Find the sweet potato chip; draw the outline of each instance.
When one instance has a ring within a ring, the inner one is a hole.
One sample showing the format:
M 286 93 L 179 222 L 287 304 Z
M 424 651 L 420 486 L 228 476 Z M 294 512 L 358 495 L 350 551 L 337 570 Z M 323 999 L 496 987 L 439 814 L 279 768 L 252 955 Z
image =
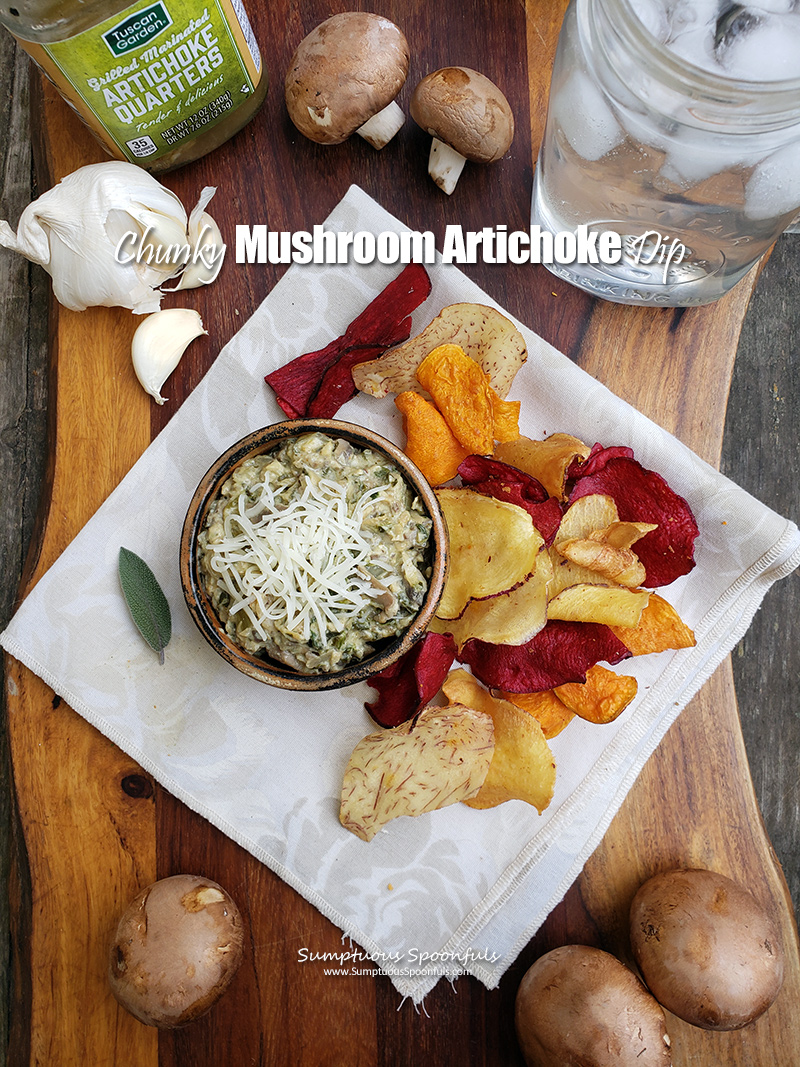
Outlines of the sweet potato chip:
M 552 542 L 561 523 L 562 514 L 559 502 L 548 495 L 546 490 L 537 479 L 513 466 L 489 457 L 471 455 L 460 464 L 458 470 L 463 482 L 479 492 L 516 505 L 525 509 L 531 515 L 534 524 L 548 544 Z
M 515 693 L 500 691 L 498 695 L 514 704 L 535 718 L 541 726 L 545 737 L 548 740 L 558 735 L 575 718 L 575 713 L 562 702 L 556 695 L 554 689 L 531 693 Z
M 601 660 L 613 665 L 630 656 L 630 650 L 608 627 L 600 624 L 549 620 L 545 627 L 529 642 L 516 646 L 499 645 L 475 640 L 469 640 L 459 652 L 458 659 L 471 668 L 476 677 L 489 687 L 514 692 L 527 693 L 550 689 L 570 681 L 584 682 L 588 668 Z
M 510 401 L 501 399 L 495 391 L 491 388 L 490 395 L 493 417 L 493 433 L 494 441 L 501 443 L 511 442 L 519 438 L 519 418 L 521 407 L 521 401 Z
M 448 528 L 450 556 L 450 570 L 436 616 L 445 619 L 457 619 L 471 599 L 488 597 L 513 587 L 534 571 L 543 540 L 527 512 L 520 508 L 477 493 L 467 488 L 444 488 L 436 491 Z
M 434 632 L 451 634 L 460 649 L 471 637 L 494 643 L 513 644 L 524 644 L 543 628 L 547 620 L 547 588 L 552 569 L 549 555 L 543 551 L 538 556 L 534 572 L 516 587 L 483 599 L 470 601 L 458 618 L 445 620 L 434 618 L 429 626 Z
M 564 589 L 548 602 L 547 611 L 548 619 L 578 622 L 600 623 L 610 626 L 636 626 L 650 595 L 648 591 L 628 589 L 622 586 L 593 583 L 582 583 Z
M 651 593 L 649 601 L 642 613 L 637 626 L 633 628 L 613 627 L 614 633 L 630 650 L 633 655 L 639 655 L 691 647 L 696 643 L 693 631 L 684 623 L 673 606 L 658 594 Z
M 469 806 L 480 809 L 487 809 L 513 799 L 521 800 L 535 807 L 541 814 L 551 801 L 555 785 L 556 769 L 554 758 L 538 721 L 508 701 L 494 697 L 471 675 L 461 669 L 450 673 L 443 686 L 444 693 L 449 702 L 461 704 L 490 715 L 494 723 L 495 748 L 487 776 L 478 794 L 464 802 Z
M 453 662 L 456 652 L 455 642 L 449 634 L 428 632 L 402 657 L 380 672 L 373 675 L 368 679 L 368 684 L 378 692 L 378 699 L 372 703 L 365 703 L 366 710 L 378 725 L 385 727 L 397 726 L 409 720 L 431 701 L 438 691 Z
M 566 491 L 567 471 L 574 460 L 586 458 L 590 453 L 590 447 L 570 434 L 556 433 L 543 440 L 534 440 L 523 436 L 513 441 L 500 443 L 493 454 L 495 458 L 520 469 L 533 476 L 543 485 L 550 496 L 562 501 L 566 499 Z
M 636 679 L 630 676 L 619 675 L 598 664 L 588 669 L 585 683 L 570 683 L 557 687 L 554 691 L 558 698 L 570 709 L 581 718 L 594 724 L 607 724 L 617 718 L 636 696 L 638 685 Z
M 431 397 L 460 443 L 472 453 L 490 454 L 494 446 L 494 413 L 490 388 L 486 374 L 476 362 L 468 357 L 458 345 L 444 343 L 432 351 L 417 368 L 417 379 Z
M 340 811 L 341 824 L 365 841 L 370 841 L 385 824 L 402 815 L 415 816 L 471 798 L 477 794 L 488 773 L 494 750 L 494 729 L 492 718 L 483 712 L 457 705 L 425 708 L 416 719 L 392 730 L 384 730 L 364 737 L 353 750 L 343 780 Z
M 414 391 L 407 391 L 397 395 L 394 402 L 404 417 L 404 425 L 407 441 L 404 451 L 417 466 L 431 485 L 438 486 L 454 478 L 457 473 L 459 465 L 469 453 L 460 443 L 450 429 L 443 416 L 433 404 Z
M 420 334 L 378 359 L 362 363 L 353 369 L 353 377 L 358 389 L 377 397 L 383 397 L 392 391 L 397 393 L 417 388 L 416 369 L 429 353 L 443 343 L 457 344 L 484 369 L 493 388 L 501 399 L 506 397 L 516 374 L 527 358 L 526 344 L 520 332 L 509 319 L 494 308 L 478 304 L 460 303 L 445 307 Z

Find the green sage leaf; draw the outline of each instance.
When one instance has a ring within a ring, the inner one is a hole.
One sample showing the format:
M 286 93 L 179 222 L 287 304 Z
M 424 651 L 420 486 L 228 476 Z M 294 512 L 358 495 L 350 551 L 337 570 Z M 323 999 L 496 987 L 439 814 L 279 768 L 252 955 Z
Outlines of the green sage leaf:
M 124 596 L 134 622 L 147 643 L 158 653 L 160 663 L 164 663 L 164 650 L 171 638 L 172 628 L 171 614 L 168 602 L 153 572 L 143 558 L 121 546 L 119 553 L 119 577 Z

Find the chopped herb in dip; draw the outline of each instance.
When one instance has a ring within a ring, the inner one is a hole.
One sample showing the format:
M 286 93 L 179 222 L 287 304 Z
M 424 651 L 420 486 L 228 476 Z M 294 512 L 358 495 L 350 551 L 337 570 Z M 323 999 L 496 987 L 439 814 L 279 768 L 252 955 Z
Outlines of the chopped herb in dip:
M 433 524 L 398 468 L 374 451 L 321 433 L 308 433 L 291 439 L 272 451 L 243 461 L 226 481 L 211 506 L 200 539 L 200 567 L 207 593 L 229 636 L 248 653 L 270 656 L 306 674 L 337 671 L 372 654 L 376 642 L 402 633 L 418 613 L 428 588 L 426 553 Z

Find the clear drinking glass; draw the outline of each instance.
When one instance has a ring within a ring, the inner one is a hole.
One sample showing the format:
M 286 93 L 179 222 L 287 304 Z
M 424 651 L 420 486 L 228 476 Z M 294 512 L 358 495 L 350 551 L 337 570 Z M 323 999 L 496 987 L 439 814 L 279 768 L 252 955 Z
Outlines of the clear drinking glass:
M 722 0 L 571 0 L 561 32 L 552 78 L 547 122 L 535 175 L 531 222 L 554 234 L 587 225 L 589 233 L 611 231 L 620 235 L 617 263 L 547 263 L 551 272 L 600 297 L 627 304 L 689 306 L 714 302 L 742 278 L 800 211 L 800 3 L 796 0 L 760 0 L 754 9 Z M 682 10 L 685 23 L 674 23 Z

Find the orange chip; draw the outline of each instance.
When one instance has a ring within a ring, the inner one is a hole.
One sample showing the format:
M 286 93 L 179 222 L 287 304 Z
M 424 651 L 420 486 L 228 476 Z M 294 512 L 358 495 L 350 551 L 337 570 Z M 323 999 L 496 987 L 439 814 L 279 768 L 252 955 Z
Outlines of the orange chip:
M 459 442 L 472 454 L 489 455 L 494 448 L 494 412 L 488 376 L 474 360 L 467 356 L 459 345 L 443 344 L 434 349 L 417 368 L 416 376 L 421 385 L 429 393 Z
M 639 685 L 634 677 L 620 675 L 597 664 L 587 670 L 585 683 L 566 683 L 555 688 L 554 692 L 575 714 L 587 721 L 597 724 L 611 723 L 630 703 L 636 695 Z
M 493 433 L 495 441 L 502 443 L 513 441 L 519 439 L 519 418 L 521 402 L 501 400 L 490 386 L 490 396 L 492 407 L 494 426 Z
M 404 416 L 404 427 L 407 438 L 405 452 L 431 484 L 437 487 L 455 477 L 459 465 L 469 454 L 454 436 L 441 413 L 417 392 L 407 391 L 396 396 L 395 403 Z
M 678 649 L 693 647 L 696 643 L 693 631 L 686 625 L 669 602 L 655 593 L 651 593 L 648 604 L 643 610 L 636 627 L 626 627 L 612 626 L 613 632 L 629 649 L 633 655 L 639 655 Z
M 546 739 L 550 739 L 558 735 L 569 723 L 575 716 L 575 712 L 559 699 L 553 690 L 525 693 L 498 692 L 499 696 L 527 712 L 539 721 Z

